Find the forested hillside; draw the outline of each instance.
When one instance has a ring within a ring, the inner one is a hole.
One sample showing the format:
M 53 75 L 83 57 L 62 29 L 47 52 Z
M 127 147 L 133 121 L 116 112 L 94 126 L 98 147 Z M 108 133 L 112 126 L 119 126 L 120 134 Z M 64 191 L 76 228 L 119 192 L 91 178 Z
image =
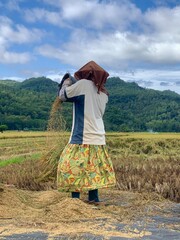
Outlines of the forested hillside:
M 149 89 L 145 89 L 139 86 L 135 83 L 128 83 L 118 78 L 112 78 L 107 82 L 106 86 L 110 93 L 109 104 L 105 116 L 105 120 L 107 124 L 108 129 L 119 131 L 146 131 L 171 132 L 180 132 L 180 95 L 174 92 L 170 91 L 160 91 Z
M 21 130 L 26 129 L 38 130 L 42 130 L 46 129 L 48 117 L 49 117 L 49 113 L 52 103 L 55 98 L 57 90 L 57 83 L 49 79 L 43 77 L 41 78 L 33 78 L 20 82 L 11 81 L 13 82 L 7 81 L 0 81 L 0 124 L 6 124 L 8 127 L 8 129 L 17 129 Z
M 106 130 L 109 131 L 147 131 L 170 132 L 180 132 L 180 95 L 170 91 L 162 91 L 164 92 L 139 87 L 136 83 L 128 83 L 118 78 L 109 78 L 107 82 L 106 87 L 110 95 L 109 100 L 104 118 Z M 9 130 L 13 129 L 26 130 L 24 129 L 35 130 L 44 130 L 46 129 L 50 111 L 52 104 L 56 97 L 58 84 L 50 79 L 44 77 L 28 79 L 22 82 L 18 82 L 9 80 L 0 80 L 0 125 L 7 125 Z M 68 130 L 71 126 L 72 113 L 71 109 L 72 107 L 71 103 L 63 103 L 63 115 L 67 122 Z

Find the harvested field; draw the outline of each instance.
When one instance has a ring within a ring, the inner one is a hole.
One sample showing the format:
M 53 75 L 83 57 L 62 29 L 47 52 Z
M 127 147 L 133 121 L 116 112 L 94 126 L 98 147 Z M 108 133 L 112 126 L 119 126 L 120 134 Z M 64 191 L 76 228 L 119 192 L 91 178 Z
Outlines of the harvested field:
M 177 202 L 180 202 L 180 191 L 179 187 L 180 183 L 180 134 L 174 134 L 168 133 L 162 134 L 140 133 L 107 133 L 107 144 L 115 169 L 117 181 L 117 188 L 120 190 L 144 192 L 155 192 L 160 194 L 164 197 Z M 1 158 L 0 165 L 13 156 L 22 156 L 22 149 L 25 154 L 24 161 L 20 161 L 20 163 L 7 164 L 6 166 L 0 168 L 0 183 L 11 184 L 19 188 L 34 190 L 56 189 L 56 173 L 57 163 L 60 155 L 69 138 L 69 133 L 43 132 L 38 133 L 36 132 L 28 132 L 6 133 L 1 134 L 0 143 Z M 38 158 L 34 159 L 33 154 L 41 152 Z M 11 150 L 6 151 L 6 147 L 11 147 Z
M 112 159 L 116 173 L 117 185 L 115 189 L 104 189 L 100 190 L 100 198 L 106 202 L 106 206 L 99 207 L 85 203 L 87 197 L 87 193 L 81 194 L 81 200 L 71 199 L 69 193 L 61 193 L 56 190 L 56 176 L 57 164 L 60 155 L 69 138 L 69 133 L 50 133 L 24 132 L 10 133 L 6 132 L 0 135 L 0 149 L 1 153 L 0 160 L 0 237 L 5 240 L 12 239 L 111 239 L 154 239 L 155 236 L 167 240 L 180 238 L 179 230 L 179 204 L 174 202 L 179 202 L 180 150 L 180 134 L 107 133 L 107 143 L 110 155 Z M 24 158 L 18 160 L 22 155 Z M 13 157 L 17 158 L 11 161 Z

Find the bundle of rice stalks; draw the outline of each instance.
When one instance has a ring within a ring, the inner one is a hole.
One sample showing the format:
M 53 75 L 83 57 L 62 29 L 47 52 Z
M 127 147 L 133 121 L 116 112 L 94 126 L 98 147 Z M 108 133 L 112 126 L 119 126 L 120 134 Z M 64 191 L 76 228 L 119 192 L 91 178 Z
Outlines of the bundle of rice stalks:
M 55 188 L 56 182 L 57 168 L 60 155 L 64 147 L 65 147 L 66 142 L 64 139 L 64 143 L 62 140 L 61 145 L 58 146 L 56 145 L 52 148 L 47 151 L 47 153 L 43 155 L 39 162 L 39 164 L 38 168 L 41 169 L 41 170 L 37 179 L 37 182 L 40 183 L 46 183 L 49 185 L 48 183 L 51 183 Z
M 48 122 L 48 126 L 47 130 L 49 131 L 50 135 L 50 136 L 47 140 L 47 150 L 39 162 L 39 167 L 41 170 L 41 172 L 37 180 L 42 183 L 43 182 L 48 182 L 50 181 L 54 183 L 56 182 L 56 177 L 58 161 L 61 153 L 67 142 L 67 137 L 65 137 L 66 126 L 66 122 L 63 117 L 62 112 L 62 103 L 58 96 L 52 105 L 49 121 Z M 52 138 L 52 132 L 56 132 L 55 133 Z
M 56 97 L 55 101 L 53 102 L 52 107 L 50 112 L 50 116 L 49 118 L 47 130 L 50 131 L 59 131 L 61 132 L 66 130 L 66 122 L 63 117 L 62 114 L 62 103 L 60 99 L 58 98 L 60 97 Z

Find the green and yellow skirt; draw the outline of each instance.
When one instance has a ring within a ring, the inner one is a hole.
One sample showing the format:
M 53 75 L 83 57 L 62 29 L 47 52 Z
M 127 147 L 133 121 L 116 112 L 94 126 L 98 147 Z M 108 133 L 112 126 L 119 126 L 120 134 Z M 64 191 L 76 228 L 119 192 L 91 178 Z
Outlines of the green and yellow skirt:
M 115 175 L 111 159 L 110 158 L 104 145 L 93 145 L 81 144 L 83 145 L 75 144 L 68 144 L 65 148 L 62 153 L 58 164 L 57 179 L 57 186 L 59 191 L 74 192 L 88 191 L 95 189 L 111 187 L 115 186 Z

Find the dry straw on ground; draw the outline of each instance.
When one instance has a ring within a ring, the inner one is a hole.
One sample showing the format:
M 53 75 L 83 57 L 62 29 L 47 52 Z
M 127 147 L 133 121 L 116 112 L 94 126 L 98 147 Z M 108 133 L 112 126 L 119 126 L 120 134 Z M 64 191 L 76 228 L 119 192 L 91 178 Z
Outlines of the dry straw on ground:
M 0 193 L 0 229 L 5 236 L 15 233 L 37 231 L 43 231 L 50 234 L 57 235 L 61 234 L 72 235 L 86 233 L 94 234 L 102 236 L 110 236 L 123 237 L 135 239 L 151 234 L 145 230 L 146 223 L 144 223 L 144 230 L 131 229 L 130 226 L 131 222 L 138 218 L 141 219 L 146 215 L 146 217 L 156 214 L 159 209 L 163 210 L 170 203 L 156 194 L 139 194 L 131 192 L 121 191 L 114 189 L 108 189 L 100 190 L 100 196 L 110 205 L 106 206 L 97 207 L 93 205 L 87 204 L 84 201 L 88 195 L 85 194 L 81 196 L 82 200 L 69 198 L 67 193 L 61 193 L 54 190 L 48 191 L 33 191 L 21 190 L 3 185 L 1 185 L 2 190 Z M 121 223 L 128 224 L 129 228 L 125 228 L 121 230 L 117 230 L 117 224 Z M 3 220 L 3 226 L 1 224 Z

